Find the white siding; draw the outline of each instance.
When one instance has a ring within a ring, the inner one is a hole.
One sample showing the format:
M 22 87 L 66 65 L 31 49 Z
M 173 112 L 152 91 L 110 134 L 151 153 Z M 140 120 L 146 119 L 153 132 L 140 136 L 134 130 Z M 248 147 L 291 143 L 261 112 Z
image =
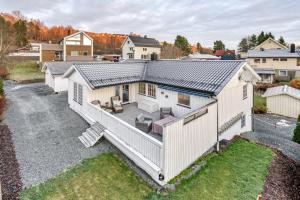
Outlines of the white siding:
M 297 118 L 300 113 L 300 100 L 295 98 L 288 95 L 279 95 L 275 96 L 267 97 L 267 105 L 268 111 L 272 113 L 289 117 Z
M 132 41 L 127 37 L 127 39 L 126 39 L 122 48 L 122 58 L 125 59 L 129 59 L 128 53 L 134 53 L 134 51 L 130 50 L 130 47 L 134 47 L 134 45 Z M 129 44 L 128 42 L 129 40 Z
M 87 36 L 83 35 L 83 45 L 90 45 L 88 46 L 92 45 L 92 42 Z
M 66 78 L 61 77 L 63 76 L 54 76 L 54 91 L 57 92 L 67 91 L 68 89 L 68 79 Z
M 54 78 L 51 74 L 49 69 L 47 69 L 45 73 L 45 84 L 54 89 L 55 83 L 54 82 Z
M 165 127 L 163 135 L 164 147 L 164 169 L 165 181 L 168 181 L 177 175 L 205 153 L 214 146 L 217 141 L 217 104 L 215 103 L 208 106 L 208 113 L 207 113 L 185 125 L 183 125 L 183 119 L 176 122 Z

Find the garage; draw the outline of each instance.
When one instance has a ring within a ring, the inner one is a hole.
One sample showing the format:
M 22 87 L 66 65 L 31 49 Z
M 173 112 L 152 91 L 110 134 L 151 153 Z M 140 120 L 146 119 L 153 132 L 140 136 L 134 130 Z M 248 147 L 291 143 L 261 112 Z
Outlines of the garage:
M 297 118 L 300 113 L 300 90 L 284 85 L 286 86 L 281 86 L 270 88 L 269 87 L 263 96 L 264 97 L 266 97 L 266 100 L 268 112 L 284 116 L 295 118 Z
M 43 66 L 43 71 L 45 71 L 45 84 L 52 88 L 55 92 L 60 92 L 69 90 L 68 89 L 68 79 L 64 78 L 63 79 L 63 74 L 72 66 L 72 62 L 46 62 Z

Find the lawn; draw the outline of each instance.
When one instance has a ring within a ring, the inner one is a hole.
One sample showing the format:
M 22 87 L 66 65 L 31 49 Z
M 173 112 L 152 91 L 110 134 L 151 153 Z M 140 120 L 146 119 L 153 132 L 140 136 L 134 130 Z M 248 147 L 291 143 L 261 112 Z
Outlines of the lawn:
M 149 195 L 148 198 L 152 200 L 159 199 L 165 199 L 180 200 L 184 199 L 193 200 L 210 199 L 208 200 L 231 199 L 256 199 L 258 194 L 263 191 L 264 181 L 268 173 L 268 168 L 273 158 L 273 154 L 272 150 L 243 140 L 239 140 L 230 146 L 228 150 L 218 155 L 212 156 L 208 156 L 207 165 L 198 173 L 193 177 L 185 181 L 166 197 L 159 196 L 155 194 Z
M 259 95 L 255 95 L 254 98 L 254 112 L 257 113 L 265 113 L 267 111 L 266 102 L 266 98 Z
M 152 191 L 143 181 L 121 161 L 117 155 L 110 153 L 106 153 L 93 158 L 84 160 L 81 164 L 38 186 L 25 190 L 21 195 L 21 199 L 26 200 L 42 200 L 40 199 L 54 200 L 77 199 L 75 200 L 95 199 L 99 200 L 104 199 L 143 199 L 148 193 Z
M 263 190 L 264 181 L 268 173 L 268 168 L 274 156 L 272 150 L 262 146 L 242 140 L 238 140 L 225 151 L 219 154 L 213 153 L 206 157 L 198 161 L 206 160 L 207 164 L 195 175 L 191 178 L 182 182 L 175 191 L 171 191 L 165 196 L 157 195 L 154 190 L 150 188 L 139 178 L 114 154 L 103 154 L 94 158 L 84 160 L 81 164 L 42 184 L 26 190 L 21 195 L 21 199 L 25 200 L 46 199 L 50 200 L 55 199 L 129 199 L 167 200 L 168 199 L 181 200 L 196 200 L 207 199 L 211 200 L 218 199 L 256 199 L 257 195 Z
M 41 71 L 39 67 L 35 61 L 27 61 L 23 62 L 15 63 L 10 63 L 8 69 L 9 67 L 9 79 L 17 81 L 23 83 L 36 82 L 40 82 L 44 80 L 44 73 L 42 72 Z

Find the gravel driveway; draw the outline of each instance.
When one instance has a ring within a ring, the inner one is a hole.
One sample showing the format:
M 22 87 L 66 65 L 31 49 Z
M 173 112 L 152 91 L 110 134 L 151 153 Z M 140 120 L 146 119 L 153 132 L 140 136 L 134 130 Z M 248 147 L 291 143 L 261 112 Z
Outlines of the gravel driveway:
M 251 132 L 242 134 L 242 137 L 249 139 L 253 141 L 265 144 L 272 147 L 280 150 L 286 155 L 294 160 L 300 164 L 300 145 L 292 141 L 293 131 L 295 127 L 296 121 L 295 119 L 279 116 L 267 114 L 260 114 L 254 116 L 254 132 Z
M 22 180 L 24 188 L 43 182 L 49 178 L 58 174 L 67 168 L 79 163 L 82 159 L 94 156 L 102 152 L 113 151 L 114 148 L 105 140 L 102 141 L 94 147 L 86 149 L 80 142 L 78 137 L 89 126 L 83 119 L 69 108 L 67 102 L 67 93 L 54 94 L 51 89 L 41 83 L 30 84 L 26 85 L 18 85 L 8 80 L 5 84 L 5 90 L 8 101 L 8 109 L 6 113 L 6 117 L 5 122 L 9 127 L 12 133 L 12 137 L 16 152 L 16 156 L 20 166 Z

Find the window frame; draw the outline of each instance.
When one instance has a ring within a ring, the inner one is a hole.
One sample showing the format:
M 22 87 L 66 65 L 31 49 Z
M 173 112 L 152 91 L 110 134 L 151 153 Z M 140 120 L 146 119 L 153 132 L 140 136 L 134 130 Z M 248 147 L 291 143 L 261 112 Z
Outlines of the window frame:
M 267 59 L 266 58 L 262 58 L 262 63 L 266 63 L 267 61 Z
M 300 66 L 300 58 L 297 58 L 297 62 L 296 60 L 297 66 Z
M 282 61 L 286 62 L 287 60 L 287 58 L 280 58 L 280 61 Z
M 182 93 L 179 92 L 177 95 L 177 105 L 189 108 L 191 108 L 191 100 L 190 95 Z M 185 101 L 189 102 L 187 103 L 183 102 Z M 183 97 L 183 100 L 180 98 Z M 187 99 L 184 99 L 185 98 Z
M 142 82 L 140 82 L 139 85 L 138 89 L 138 93 L 141 95 L 146 95 L 146 83 Z
M 80 55 L 79 51 L 71 51 L 70 54 L 70 56 L 75 57 L 75 56 L 79 56 Z M 76 52 L 76 55 L 72 54 Z
M 278 73 L 279 76 L 286 77 L 288 76 L 288 71 L 286 70 L 279 70 Z M 281 75 L 281 72 L 285 72 L 285 75 Z
M 147 51 L 147 48 L 145 47 L 144 46 L 143 51 Z
M 88 51 L 83 51 L 82 54 L 83 56 L 88 56 Z M 85 55 L 85 54 L 86 54 L 87 55 Z
M 156 85 L 154 84 L 150 84 L 149 82 L 147 90 L 148 91 L 148 95 L 146 95 L 152 98 L 156 98 Z
M 247 116 L 243 115 L 241 117 L 241 128 L 244 128 L 246 125 L 246 117 Z
M 259 58 L 255 58 L 254 61 L 254 63 L 261 63 L 261 59 Z
M 73 82 L 73 101 L 76 102 L 77 102 L 78 87 L 78 84 L 75 82 Z
M 83 101 L 83 86 L 80 84 L 78 84 L 78 89 L 77 96 L 78 94 L 77 99 L 77 103 L 81 105 L 82 105 Z

